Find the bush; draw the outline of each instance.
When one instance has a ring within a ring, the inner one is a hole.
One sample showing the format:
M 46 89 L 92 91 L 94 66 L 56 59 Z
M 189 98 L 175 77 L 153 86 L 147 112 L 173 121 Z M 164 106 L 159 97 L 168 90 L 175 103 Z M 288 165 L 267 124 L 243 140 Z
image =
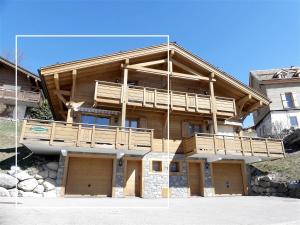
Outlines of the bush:
M 39 106 L 39 107 L 32 108 L 29 110 L 29 114 L 30 118 L 35 119 L 48 120 L 52 120 L 53 118 L 49 105 L 48 101 L 46 100 L 44 100 Z

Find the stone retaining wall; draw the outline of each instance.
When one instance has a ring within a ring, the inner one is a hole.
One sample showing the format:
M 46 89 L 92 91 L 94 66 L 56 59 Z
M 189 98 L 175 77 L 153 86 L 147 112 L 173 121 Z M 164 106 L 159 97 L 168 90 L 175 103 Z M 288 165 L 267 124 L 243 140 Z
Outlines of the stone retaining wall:
M 58 170 L 59 166 L 59 163 L 55 161 L 49 161 L 51 162 L 37 163 L 37 167 L 31 167 L 23 170 L 18 167 L 11 167 L 11 169 L 5 173 L 0 173 L 0 197 L 13 197 L 17 196 L 22 197 L 57 197 L 57 190 L 56 190 L 59 186 L 56 181 L 60 175 Z

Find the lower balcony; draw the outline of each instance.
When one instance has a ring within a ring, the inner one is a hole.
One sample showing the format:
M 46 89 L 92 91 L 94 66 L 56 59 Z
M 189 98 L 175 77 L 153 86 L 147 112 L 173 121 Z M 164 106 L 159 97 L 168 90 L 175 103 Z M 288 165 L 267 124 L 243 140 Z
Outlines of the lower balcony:
M 246 136 L 232 136 L 218 135 L 202 133 L 195 133 L 192 137 L 188 138 L 183 141 L 184 153 L 189 155 L 198 154 L 232 155 L 243 156 L 273 157 L 284 157 L 284 148 L 282 142 L 283 141 L 279 139 L 244 137 Z
M 134 151 L 147 152 L 152 150 L 153 134 L 153 129 L 127 128 L 123 128 L 115 126 L 102 126 L 91 124 L 72 123 L 36 120 L 24 120 L 20 141 L 23 144 L 34 152 L 41 153 L 50 153 L 57 154 L 63 149 L 81 150 L 96 152 L 100 149 L 104 149 L 106 153 L 114 153 L 118 150 L 132 151 L 133 154 Z

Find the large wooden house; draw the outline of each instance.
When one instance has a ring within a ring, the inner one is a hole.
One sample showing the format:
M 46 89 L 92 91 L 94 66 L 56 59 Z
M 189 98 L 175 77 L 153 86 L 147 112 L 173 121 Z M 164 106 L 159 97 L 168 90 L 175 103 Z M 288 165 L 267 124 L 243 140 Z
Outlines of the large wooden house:
M 41 86 L 41 81 L 39 77 L 31 72 L 19 66 L 17 68 L 17 84 L 16 86 L 15 73 L 15 64 L 4 58 L 0 56 L 0 117 L 6 118 L 10 118 L 25 119 L 28 108 L 37 107 L 42 99 Z M 16 95 L 18 102 L 18 107 L 15 107 L 16 99 Z
M 269 104 L 269 100 L 262 94 L 246 86 L 228 74 L 189 52 L 174 42 L 169 45 L 165 44 L 98 57 L 58 64 L 41 68 L 40 73 L 47 97 L 51 106 L 56 121 L 46 121 L 28 120 L 24 122 L 20 141 L 34 152 L 48 154 L 60 154 L 59 175 L 56 182 L 61 186 L 61 195 L 86 195 L 122 197 L 127 196 L 139 196 L 147 198 L 174 197 L 229 195 L 247 195 L 247 184 L 246 163 L 266 157 L 284 157 L 284 151 L 281 140 L 244 137 L 241 132 L 242 120 L 250 113 L 259 108 Z

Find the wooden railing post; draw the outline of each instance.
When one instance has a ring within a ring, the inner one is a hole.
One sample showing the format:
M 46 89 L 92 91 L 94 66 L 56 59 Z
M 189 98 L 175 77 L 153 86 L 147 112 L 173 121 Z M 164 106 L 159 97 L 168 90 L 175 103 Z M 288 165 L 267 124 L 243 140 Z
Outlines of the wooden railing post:
M 115 147 L 117 150 L 118 146 L 118 142 L 119 132 L 119 127 L 117 127 L 116 130 L 115 143 Z
M 267 137 L 265 140 L 266 149 L 268 157 L 270 156 L 270 154 L 268 146 Z
M 128 141 L 128 150 L 132 149 L 131 148 L 131 142 L 132 130 L 133 129 L 129 128 Z
M 78 128 L 77 135 L 76 146 L 79 147 L 80 145 L 80 138 L 82 125 L 80 124 L 79 123 Z
M 285 157 L 286 157 L 284 145 L 282 139 L 281 141 L 281 145 L 284 158 Z
M 243 141 L 243 137 L 239 136 L 240 143 L 241 145 L 242 155 L 244 156 L 245 155 L 244 150 Z
M 213 134 L 213 139 L 214 149 L 214 153 L 217 154 L 217 147 L 216 149 L 217 145 L 216 140 L 216 136 L 217 135 Z
M 198 96 L 199 95 L 195 94 L 195 102 L 196 112 L 199 112 L 198 105 Z
M 154 132 L 155 131 L 151 130 L 151 135 L 150 133 L 151 136 L 150 137 L 151 151 L 155 150 L 154 149 L 153 144 Z
M 158 90 L 154 89 L 154 106 L 156 109 L 157 105 L 157 91 Z
M 27 120 L 24 120 L 22 126 L 22 130 L 20 136 L 20 141 L 18 142 L 21 142 L 23 140 L 26 128 L 27 122 Z
M 173 108 L 173 101 L 172 96 L 173 92 L 171 91 L 169 91 L 170 99 L 169 97 L 170 101 L 170 107 L 172 111 Z
M 198 151 L 198 146 L 197 133 L 194 134 L 195 142 L 195 153 L 199 152 Z
M 250 137 L 250 145 L 251 155 L 254 156 L 254 154 L 252 142 L 252 137 Z
M 49 144 L 52 145 L 53 145 L 53 143 L 55 135 L 55 131 L 56 123 L 54 122 L 52 122 L 52 126 L 50 138 Z
M 187 112 L 189 108 L 188 101 L 188 93 L 185 93 L 185 98 L 186 106 L 186 110 Z
M 96 129 L 95 131 L 95 125 L 93 125 L 92 128 L 91 141 L 91 146 L 92 148 L 95 147 L 95 133 Z
M 225 156 L 227 154 L 226 143 L 226 139 L 224 135 L 223 135 L 224 149 Z

